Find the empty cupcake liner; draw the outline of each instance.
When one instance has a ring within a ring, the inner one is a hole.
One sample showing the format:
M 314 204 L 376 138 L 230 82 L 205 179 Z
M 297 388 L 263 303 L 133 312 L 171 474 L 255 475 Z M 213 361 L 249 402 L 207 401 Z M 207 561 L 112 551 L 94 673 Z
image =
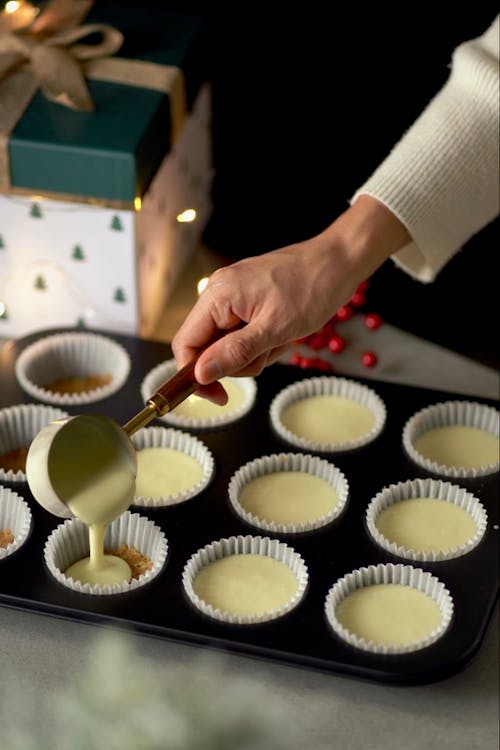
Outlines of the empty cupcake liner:
M 262 457 L 249 462 L 238 469 L 231 477 L 228 488 L 229 501 L 238 515 L 250 525 L 269 532 L 295 534 L 320 528 L 330 523 L 340 515 L 346 506 L 349 490 L 347 479 L 337 467 L 325 460 L 308 454 L 292 453 L 280 453 Z M 246 510 L 240 502 L 240 494 L 246 484 L 259 477 L 280 472 L 302 472 L 317 477 L 325 482 L 336 491 L 338 498 L 337 503 L 325 514 L 296 524 L 265 520 Z
M 9 469 L 2 466 L 1 456 L 18 449 L 23 448 L 27 449 L 38 432 L 53 421 L 68 418 L 68 413 L 60 409 L 39 404 L 20 404 L 0 410 L 0 481 L 19 482 L 27 482 L 26 471 Z
M 148 584 L 159 574 L 165 564 L 168 548 L 167 541 L 163 531 L 148 518 L 126 511 L 107 527 L 104 545 L 106 550 L 119 548 L 123 544 L 133 547 L 152 561 L 153 567 L 138 578 L 131 581 L 109 585 L 82 583 L 66 576 L 64 571 L 72 564 L 89 555 L 89 527 L 78 519 L 70 519 L 59 525 L 49 536 L 44 547 L 44 558 L 50 572 L 58 582 L 68 588 L 83 594 L 98 595 L 111 595 L 129 592 Z
M 325 615 L 332 630 L 343 640 L 352 646 L 365 651 L 380 654 L 400 654 L 414 652 L 429 646 L 443 636 L 450 624 L 453 613 L 453 601 L 449 592 L 441 581 L 430 573 L 410 565 L 388 563 L 368 566 L 357 569 L 338 580 L 330 589 L 325 600 Z M 379 584 L 399 584 L 413 588 L 426 594 L 437 604 L 441 613 L 441 622 L 427 636 L 417 641 L 401 645 L 378 644 L 358 636 L 344 627 L 337 618 L 336 612 L 340 603 L 355 590 Z
M 137 451 L 147 448 L 168 448 L 190 456 L 202 467 L 202 478 L 187 490 L 172 495 L 167 492 L 160 496 L 144 496 L 136 495 L 133 501 L 133 505 L 147 507 L 163 507 L 178 504 L 188 500 L 199 494 L 206 488 L 213 478 L 215 467 L 213 456 L 205 444 L 193 436 L 175 429 L 156 426 L 141 429 L 132 437 L 132 441 Z
M 286 442 L 308 451 L 335 453 L 357 449 L 373 441 L 381 432 L 386 422 L 386 407 L 381 398 L 370 388 L 355 381 L 343 378 L 323 376 L 304 379 L 290 385 L 276 395 L 271 404 L 269 413 L 272 426 L 278 435 Z M 298 435 L 290 431 L 282 422 L 281 415 L 286 408 L 294 403 L 315 396 L 333 396 L 348 399 L 358 403 L 366 407 L 373 413 L 375 420 L 374 426 L 366 433 L 354 439 L 340 443 L 326 443 L 314 441 Z
M 25 391 L 34 398 L 48 403 L 64 405 L 80 405 L 98 401 L 106 398 L 119 390 L 127 380 L 130 369 L 130 358 L 124 347 L 108 337 L 96 334 L 75 332 L 45 336 L 22 351 L 15 364 L 15 372 L 18 382 Z M 112 379 L 110 383 L 92 390 L 80 393 L 58 393 L 48 390 L 46 385 L 60 378 L 84 377 L 108 374 Z
M 4 531 L 10 529 L 14 538 L 13 542 L 4 547 L 0 547 L 0 561 L 18 551 L 26 541 L 31 530 L 32 524 L 32 516 L 31 511 L 28 505 L 22 497 L 12 490 L 8 488 L 0 486 L 0 530 Z
M 406 481 L 383 488 L 371 501 L 366 512 L 366 523 L 369 534 L 378 545 L 393 555 L 407 559 L 425 562 L 437 562 L 451 559 L 465 555 L 477 546 L 483 537 L 487 527 L 487 514 L 485 508 L 477 498 L 465 489 L 448 482 L 427 478 Z M 377 521 L 383 511 L 390 506 L 404 502 L 410 498 L 434 498 L 454 505 L 468 513 L 476 525 L 476 532 L 463 544 L 436 552 L 409 548 L 388 539 L 377 529 Z
M 160 420 L 173 426 L 195 429 L 209 429 L 227 425 L 241 418 L 251 410 L 255 402 L 257 391 L 257 385 L 255 379 L 250 377 L 242 377 L 240 378 L 227 378 L 227 380 L 235 382 L 244 394 L 244 402 L 229 411 L 227 407 L 221 407 L 220 412 L 210 417 L 200 418 L 180 414 L 174 410 L 160 417 Z M 158 365 L 147 374 L 141 384 L 141 392 L 142 398 L 146 402 L 159 387 L 176 373 L 177 367 L 175 360 L 171 359 Z
M 195 608 L 204 614 L 216 620 L 230 624 L 247 625 L 261 623 L 277 619 L 289 612 L 299 604 L 305 593 L 308 581 L 308 573 L 306 565 L 301 557 L 293 548 L 277 540 L 259 536 L 233 536 L 210 543 L 192 555 L 186 564 L 182 576 L 183 588 L 188 598 Z M 243 615 L 225 612 L 202 600 L 195 592 L 193 586 L 194 581 L 199 572 L 207 565 L 225 557 L 244 554 L 250 554 L 266 556 L 282 563 L 290 569 L 297 579 L 297 587 L 295 593 L 284 605 L 261 614 Z
M 448 401 L 429 406 L 415 413 L 406 423 L 403 430 L 402 440 L 405 451 L 414 462 L 429 472 L 453 478 L 473 478 L 487 475 L 498 471 L 499 461 L 474 468 L 466 468 L 462 466 L 449 466 L 438 463 L 423 456 L 414 446 L 415 441 L 425 433 L 436 428 L 458 425 L 478 428 L 490 433 L 499 438 L 499 412 L 494 408 L 479 403 L 467 401 Z

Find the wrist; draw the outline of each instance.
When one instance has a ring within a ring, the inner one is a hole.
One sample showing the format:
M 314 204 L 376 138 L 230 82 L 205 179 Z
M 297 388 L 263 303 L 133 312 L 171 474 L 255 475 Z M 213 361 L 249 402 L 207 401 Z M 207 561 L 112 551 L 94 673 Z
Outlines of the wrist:
M 341 252 L 347 272 L 351 274 L 357 284 L 367 278 L 393 254 L 411 241 L 411 237 L 402 222 L 381 202 L 369 195 L 362 195 L 323 233 L 326 239 L 336 248 L 336 252 Z

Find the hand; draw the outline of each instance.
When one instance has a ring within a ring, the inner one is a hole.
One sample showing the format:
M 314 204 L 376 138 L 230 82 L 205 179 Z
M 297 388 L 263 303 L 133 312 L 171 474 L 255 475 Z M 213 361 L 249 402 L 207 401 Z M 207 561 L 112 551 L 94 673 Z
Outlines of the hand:
M 195 378 L 205 387 L 197 392 L 221 405 L 228 399 L 219 381 L 224 376 L 256 376 L 267 366 L 280 358 L 290 343 L 319 329 L 330 319 L 339 307 L 348 301 L 359 284 L 394 251 L 405 244 L 409 238 L 405 228 L 382 204 L 368 196 L 363 196 L 326 230 L 312 239 L 255 257 L 245 259 L 216 271 L 174 338 L 171 346 L 180 368 L 206 346 L 196 365 Z

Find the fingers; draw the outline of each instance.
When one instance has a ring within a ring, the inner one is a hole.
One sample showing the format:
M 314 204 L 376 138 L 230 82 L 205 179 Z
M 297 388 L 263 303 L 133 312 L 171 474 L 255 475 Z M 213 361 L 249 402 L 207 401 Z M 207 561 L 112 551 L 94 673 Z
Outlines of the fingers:
M 228 394 L 220 383 L 216 382 L 211 384 L 203 386 L 196 390 L 195 394 L 208 400 L 218 405 L 223 406 L 228 402 Z

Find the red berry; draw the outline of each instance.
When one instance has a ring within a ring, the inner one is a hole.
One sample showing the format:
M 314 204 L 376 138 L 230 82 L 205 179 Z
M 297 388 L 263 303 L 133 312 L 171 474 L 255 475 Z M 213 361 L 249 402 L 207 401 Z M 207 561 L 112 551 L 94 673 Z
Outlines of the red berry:
M 354 311 L 350 305 L 344 305 L 337 310 L 336 317 L 337 320 L 343 322 L 351 319 L 354 314 Z
M 326 347 L 327 341 L 327 337 L 320 332 L 310 335 L 307 340 L 307 344 L 314 350 L 318 351 Z
M 378 359 L 377 355 L 373 352 L 365 352 L 362 356 L 362 363 L 365 367 L 369 368 L 374 367 L 378 363 Z
M 370 285 L 370 280 L 368 279 L 364 280 L 366 281 L 361 282 L 357 288 L 357 291 L 362 292 L 366 292 Z
M 321 333 L 326 337 L 327 341 L 331 336 L 335 335 L 335 324 L 333 319 L 332 319 L 326 323 L 321 330 Z
M 329 361 L 321 359 L 322 358 L 316 358 L 315 361 L 314 367 L 319 370 L 329 372 L 333 371 L 333 366 Z
M 304 369 L 306 369 L 313 368 L 315 364 L 315 360 L 316 359 L 312 358 L 303 357 L 301 362 L 300 363 L 300 367 Z
M 370 313 L 365 316 L 365 324 L 368 329 L 372 330 L 376 330 L 382 326 L 384 321 L 380 315 L 376 313 Z
M 366 303 L 366 294 L 362 291 L 357 291 L 355 292 L 350 301 L 353 306 L 357 308 L 364 306 Z
M 296 352 L 291 355 L 290 360 L 290 364 L 296 366 L 300 366 L 303 358 L 301 354 L 297 352 Z
M 346 343 L 345 339 L 339 335 L 335 333 L 328 342 L 328 347 L 331 352 L 335 354 L 339 354 L 345 349 Z

